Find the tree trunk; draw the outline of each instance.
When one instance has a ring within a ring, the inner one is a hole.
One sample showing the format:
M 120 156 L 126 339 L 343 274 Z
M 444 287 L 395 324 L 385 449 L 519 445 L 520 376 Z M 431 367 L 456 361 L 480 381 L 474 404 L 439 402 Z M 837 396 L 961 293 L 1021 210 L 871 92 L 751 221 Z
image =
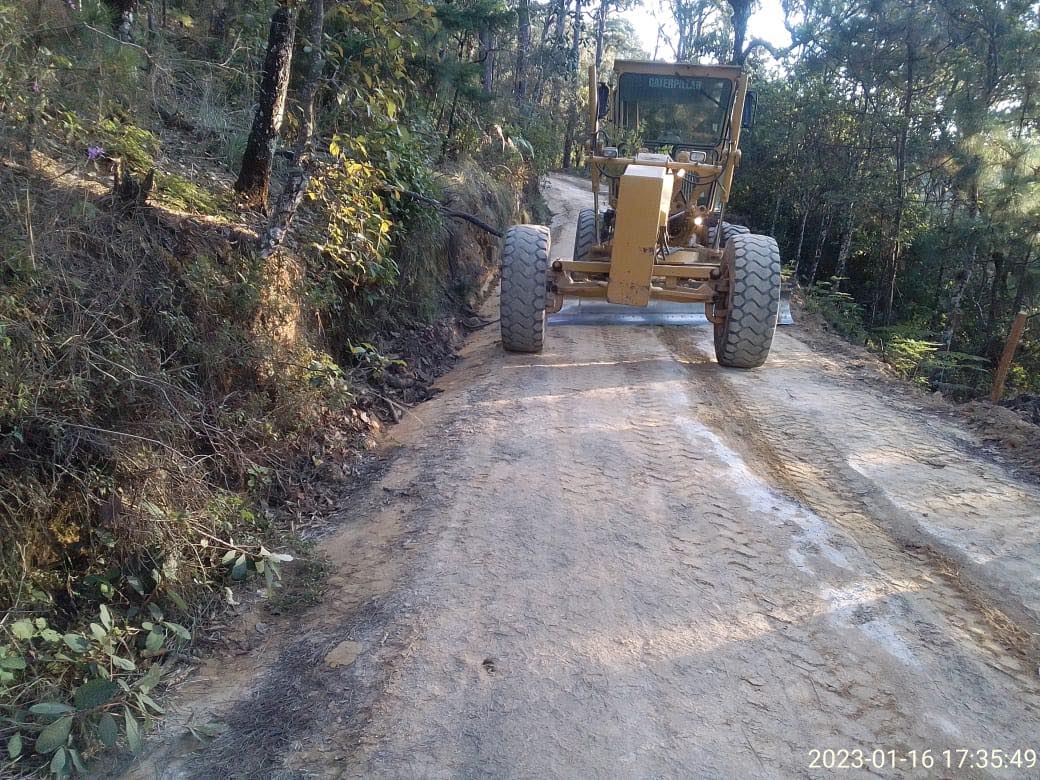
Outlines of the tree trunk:
M 309 0 L 309 16 L 308 43 L 311 49 L 310 59 L 304 81 L 300 89 L 299 101 L 302 114 L 300 136 L 299 151 L 309 148 L 315 131 L 315 100 L 321 81 L 324 65 L 323 45 L 324 31 L 324 0 Z
M 572 72 L 576 74 L 579 70 L 580 66 L 580 44 L 583 30 L 582 9 L 582 0 L 575 0 L 575 13 L 572 34 L 572 40 L 569 65 Z
M 267 259 L 279 248 L 287 236 L 296 212 L 307 190 L 312 173 L 314 163 L 312 155 L 305 155 L 289 174 L 285 186 L 277 199 L 266 230 L 260 237 L 259 250 L 261 258 Z
M 949 353 L 952 349 L 955 337 L 960 327 L 963 316 L 963 298 L 971 281 L 977 256 L 979 239 L 979 226 L 975 224 L 979 213 L 979 194 L 977 179 L 973 184 L 969 214 L 972 224 L 971 248 L 956 278 L 953 292 L 951 296 L 947 319 L 947 323 L 942 335 L 943 352 Z
M 114 11 L 113 22 L 113 27 L 119 39 L 128 42 L 132 40 L 131 30 L 137 3 L 136 0 L 105 0 L 105 3 Z
M 963 298 L 971 281 L 976 262 L 981 237 L 981 225 L 977 224 L 980 213 L 980 178 L 981 160 L 977 156 L 974 162 L 978 166 L 972 175 L 969 200 L 969 216 L 972 227 L 971 248 L 957 276 L 947 315 L 947 324 L 942 336 L 943 349 L 948 355 L 963 321 Z M 966 136 L 982 129 L 981 119 L 993 104 L 1000 73 L 995 37 L 991 33 L 987 37 L 987 50 L 985 80 L 981 95 L 976 100 L 962 130 Z
M 734 34 L 733 48 L 731 54 L 730 64 L 743 64 L 744 56 L 744 43 L 751 11 L 751 0 L 728 0 L 733 12 L 732 23 Z
M 564 170 L 571 169 L 573 145 L 573 138 L 577 121 L 577 110 L 575 102 L 572 100 L 569 112 L 567 122 L 564 140 L 562 166 Z
M 850 253 L 855 226 L 856 201 L 851 201 L 848 210 L 848 215 L 836 263 L 835 274 L 834 272 L 835 282 L 834 288 L 837 292 L 841 288 L 846 272 L 848 258 Z
M 453 97 L 448 117 L 448 123 L 442 145 L 440 160 L 442 162 L 448 159 L 451 142 L 453 138 L 456 126 L 456 117 L 458 105 L 459 93 L 457 86 L 454 92 Z
M 903 233 L 907 196 L 907 148 L 914 96 L 915 60 L 914 55 L 917 49 L 914 33 L 914 26 L 912 22 L 908 25 L 905 39 L 904 76 L 904 84 L 900 130 L 896 146 L 896 167 L 897 185 L 896 208 L 890 255 L 887 267 L 886 291 L 882 312 L 882 320 L 885 325 L 891 324 L 893 312 L 895 291 L 902 262 L 903 248 Z M 910 13 L 914 13 L 914 2 L 910 3 Z
M 783 189 L 778 188 L 770 226 L 769 235 L 775 238 L 776 236 L 776 227 L 779 215 L 783 193 Z
M 808 279 L 808 286 L 811 286 L 815 283 L 824 246 L 828 236 L 831 220 L 831 212 L 828 208 L 822 216 L 818 238 Z
M 806 197 L 803 203 L 803 216 L 801 222 L 794 266 L 794 273 L 796 280 L 800 269 L 805 232 L 808 215 L 808 197 Z
M 705 25 L 709 18 L 709 11 L 698 15 L 694 31 L 693 42 L 694 40 L 694 49 L 693 53 L 695 57 L 699 56 L 702 50 L 703 33 Z
M 527 84 L 526 80 L 527 74 L 527 54 L 531 44 L 530 7 L 530 0 L 520 0 L 518 5 L 517 48 L 515 67 L 514 95 L 517 103 L 522 105 L 526 98 Z
M 238 178 L 234 186 L 248 205 L 265 209 L 267 200 L 274 154 L 284 115 L 295 29 L 295 15 L 291 8 L 283 6 L 274 12 L 272 18 L 257 107 L 251 131 L 243 157 Z
M 567 11 L 569 0 L 557 0 L 555 13 L 554 40 L 558 47 L 563 48 L 565 41 L 565 26 Z
M 259 250 L 262 258 L 267 259 L 280 247 L 288 234 L 298 208 L 308 188 L 315 164 L 311 151 L 316 127 L 314 105 L 324 66 L 322 42 L 324 33 L 324 0 L 309 0 L 310 25 L 308 34 L 312 51 L 307 73 L 301 86 L 299 100 L 302 111 L 301 131 L 294 148 L 294 167 L 290 171 L 285 184 L 275 203 L 266 231 L 260 237 Z
M 605 22 L 607 11 L 607 0 L 601 0 L 597 14 L 597 26 L 596 37 L 595 60 L 594 60 L 597 73 L 601 70 L 604 45 Z
M 1030 246 L 1027 250 L 1016 277 L 1016 293 L 1012 308 L 1015 312 L 1023 310 L 1026 297 L 1026 278 L 1029 271 L 1033 248 Z
M 1001 308 L 1000 304 L 1006 293 L 1006 287 L 1007 271 L 1004 253 L 1000 251 L 994 251 L 991 255 L 994 267 L 993 276 L 991 280 L 985 330 L 988 342 L 987 354 L 994 344 L 999 349 L 999 336 L 996 332 L 998 319 Z
M 953 293 L 951 297 L 947 323 L 942 335 L 942 343 L 944 352 L 949 353 L 952 349 L 955 336 L 960 327 L 963 317 L 963 298 L 970 283 L 973 274 L 974 266 L 977 255 L 977 244 L 973 241 L 972 247 L 963 266 L 957 276 Z
M 493 93 L 495 60 L 494 43 L 494 36 L 489 25 L 485 23 L 481 25 L 478 33 L 479 37 L 480 51 L 479 56 L 482 66 L 481 84 L 484 90 L 489 93 Z

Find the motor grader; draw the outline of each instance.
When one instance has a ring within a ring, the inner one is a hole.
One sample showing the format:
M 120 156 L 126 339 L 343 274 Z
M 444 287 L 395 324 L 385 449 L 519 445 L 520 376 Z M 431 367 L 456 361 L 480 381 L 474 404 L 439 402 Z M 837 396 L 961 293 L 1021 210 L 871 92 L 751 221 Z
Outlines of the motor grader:
M 579 212 L 572 257 L 551 259 L 549 228 L 535 225 L 513 225 L 504 236 L 501 275 L 501 338 L 505 350 L 538 353 L 544 346 L 546 316 L 561 310 L 566 299 L 598 299 L 620 305 L 647 307 L 653 300 L 703 305 L 706 318 L 713 324 L 716 358 L 721 365 L 742 368 L 759 367 L 767 358 L 776 326 L 781 284 L 779 252 L 774 238 L 750 233 L 746 227 L 724 221 L 735 170 L 740 163 L 740 136 L 753 122 L 756 101 L 745 72 L 738 66 L 706 66 L 618 60 L 612 86 L 597 82 L 595 68 L 590 68 L 588 109 L 590 130 L 591 207 Z

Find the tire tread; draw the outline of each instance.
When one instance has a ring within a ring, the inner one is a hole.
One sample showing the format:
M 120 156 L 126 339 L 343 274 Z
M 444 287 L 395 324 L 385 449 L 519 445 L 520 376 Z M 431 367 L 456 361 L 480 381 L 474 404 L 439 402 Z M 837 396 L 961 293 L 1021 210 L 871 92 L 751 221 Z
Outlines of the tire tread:
M 592 247 L 597 244 L 595 213 L 593 209 L 582 209 L 579 213 L 577 218 L 573 259 L 577 261 L 586 260 Z
M 726 247 L 727 254 L 731 254 L 729 309 L 724 325 L 715 328 L 715 344 L 717 360 L 722 366 L 743 368 L 754 368 L 762 365 L 768 356 L 775 331 L 779 307 L 781 278 L 779 250 L 773 237 L 737 232 L 728 237 Z
M 548 227 L 534 225 L 516 225 L 508 229 L 503 240 L 501 267 L 500 319 L 501 341 L 505 350 L 519 352 L 541 352 L 544 343 L 546 284 L 550 245 L 550 236 Z

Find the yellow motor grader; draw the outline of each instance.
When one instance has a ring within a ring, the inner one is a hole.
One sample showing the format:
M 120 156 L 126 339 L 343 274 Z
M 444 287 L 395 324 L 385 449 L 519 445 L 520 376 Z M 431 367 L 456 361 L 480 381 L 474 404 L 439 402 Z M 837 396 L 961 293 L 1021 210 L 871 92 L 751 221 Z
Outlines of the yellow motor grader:
M 743 368 L 760 367 L 769 353 L 777 321 L 781 284 L 779 252 L 774 238 L 750 233 L 746 227 L 723 221 L 735 170 L 740 161 L 740 132 L 752 125 L 756 102 L 743 69 L 736 66 L 708 66 L 617 60 L 613 86 L 597 82 L 595 68 L 590 68 L 589 110 L 592 207 L 579 212 L 572 258 L 551 259 L 548 227 L 519 224 L 508 229 L 503 242 L 501 293 L 501 337 L 505 350 L 538 353 L 544 346 L 546 316 L 560 310 L 567 298 L 588 298 L 642 308 L 656 300 L 703 305 L 707 319 L 714 325 L 715 352 L 720 365 Z M 604 179 L 608 185 L 605 204 L 601 192 Z M 604 118 L 609 118 L 609 131 L 599 128 Z

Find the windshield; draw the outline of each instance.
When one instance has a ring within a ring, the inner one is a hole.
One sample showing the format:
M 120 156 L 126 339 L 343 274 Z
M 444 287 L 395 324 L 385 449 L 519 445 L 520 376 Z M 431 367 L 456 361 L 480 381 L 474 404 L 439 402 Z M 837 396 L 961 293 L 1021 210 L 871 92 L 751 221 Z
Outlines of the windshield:
M 720 78 L 693 78 L 634 73 L 622 73 L 618 86 L 621 124 L 628 129 L 639 129 L 642 143 L 648 146 L 679 144 L 698 146 L 713 146 L 720 140 L 727 122 L 733 82 Z

